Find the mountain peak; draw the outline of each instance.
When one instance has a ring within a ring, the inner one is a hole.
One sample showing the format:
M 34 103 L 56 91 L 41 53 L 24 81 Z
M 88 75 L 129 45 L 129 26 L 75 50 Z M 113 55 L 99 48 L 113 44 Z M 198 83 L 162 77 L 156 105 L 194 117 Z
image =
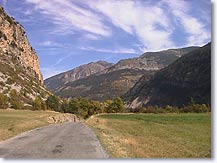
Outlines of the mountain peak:
M 48 88 L 52 90 L 56 90 L 57 89 L 63 85 L 69 82 L 72 82 L 79 79 L 85 78 L 91 75 L 99 73 L 113 65 L 112 63 L 109 63 L 105 61 L 98 61 L 96 62 L 91 62 L 77 67 L 73 69 L 66 72 L 64 72 L 60 74 L 56 75 L 45 80 L 45 83 Z

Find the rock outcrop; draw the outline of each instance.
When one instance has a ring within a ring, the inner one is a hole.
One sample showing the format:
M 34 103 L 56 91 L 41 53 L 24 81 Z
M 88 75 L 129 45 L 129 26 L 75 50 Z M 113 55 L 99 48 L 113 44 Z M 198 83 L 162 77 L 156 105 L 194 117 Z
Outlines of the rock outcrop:
M 45 99 L 50 93 L 43 85 L 43 79 L 39 67 L 39 61 L 36 53 L 30 44 L 25 33 L 24 27 L 22 25 L 15 21 L 15 19 L 6 14 L 6 13 L 2 7 L 0 7 L 0 93 L 1 93 L 10 97 L 10 93 L 15 92 L 19 97 L 19 101 L 24 103 L 27 108 L 32 105 L 32 99 L 33 101 L 37 95 Z
M 15 19 L 6 14 L 3 8 L 1 6 L 0 8 L 0 40 L 1 54 L 13 54 L 15 58 L 16 57 L 17 57 L 21 64 L 27 68 L 31 69 L 33 73 L 37 76 L 39 80 L 43 83 L 43 78 L 39 68 L 39 61 L 37 55 L 35 51 L 31 46 L 29 42 L 25 33 L 25 31 L 22 25 L 15 21 Z
M 76 116 L 76 115 L 68 113 L 60 113 L 54 116 L 51 116 L 47 118 L 48 123 L 54 124 L 58 123 L 73 122 L 77 122 L 81 120 Z

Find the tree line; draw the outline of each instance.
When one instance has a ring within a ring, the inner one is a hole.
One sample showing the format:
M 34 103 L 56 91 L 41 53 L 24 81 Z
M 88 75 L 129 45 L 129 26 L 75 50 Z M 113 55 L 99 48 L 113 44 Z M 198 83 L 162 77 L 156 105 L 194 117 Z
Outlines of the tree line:
M 111 113 L 124 112 L 125 110 L 124 104 L 121 98 L 119 97 L 116 98 L 112 100 L 107 100 L 103 102 L 88 100 L 84 98 L 81 97 L 68 99 L 62 99 L 57 96 L 53 95 L 48 96 L 46 99 L 42 99 L 41 96 L 37 96 L 33 101 L 29 101 L 28 104 L 24 104 L 19 94 L 16 90 L 12 90 L 9 95 L 9 97 L 1 93 L 0 94 L 0 109 L 6 109 L 9 107 L 15 109 L 19 109 L 40 110 L 51 110 L 59 112 L 76 114 L 77 115 L 82 118 L 87 118 L 94 114 L 103 113 Z
M 121 113 L 125 112 L 134 113 L 152 113 L 156 114 L 161 113 L 199 113 L 210 112 L 211 110 L 210 106 L 203 104 L 196 104 L 192 98 L 190 104 L 180 107 L 173 106 L 167 105 L 163 107 L 157 106 L 150 106 L 139 108 L 133 109 L 129 108 L 125 108 L 124 103 L 120 97 L 118 97 L 112 100 L 107 100 L 103 102 L 89 100 L 81 97 L 68 99 L 62 99 L 57 96 L 53 95 L 48 96 L 46 99 L 42 99 L 39 95 L 33 101 L 29 101 L 29 104 L 24 105 L 19 94 L 16 90 L 12 90 L 9 95 L 9 97 L 1 93 L 0 94 L 0 109 L 5 109 L 9 107 L 11 108 L 18 109 L 41 110 L 51 110 L 64 113 L 70 113 L 75 114 L 81 118 L 85 119 L 89 117 L 94 114 L 105 113 Z

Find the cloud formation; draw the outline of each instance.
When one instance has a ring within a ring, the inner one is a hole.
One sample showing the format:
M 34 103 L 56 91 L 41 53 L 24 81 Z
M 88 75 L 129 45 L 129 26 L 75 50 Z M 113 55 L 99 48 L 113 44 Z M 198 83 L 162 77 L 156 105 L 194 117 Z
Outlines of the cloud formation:
M 141 54 L 141 51 L 137 51 L 131 48 L 119 47 L 117 47 L 113 49 L 105 49 L 101 48 L 89 47 L 82 47 L 84 46 L 80 47 L 80 49 L 89 51 L 93 51 L 107 53 L 123 54 Z
M 196 18 L 191 16 L 190 11 L 190 7 L 188 2 L 183 0 L 162 0 L 162 4 L 166 4 L 169 8 L 169 10 L 177 20 L 179 23 L 184 29 L 187 34 L 188 34 L 187 37 L 186 45 L 202 45 L 207 42 L 206 41 L 210 39 L 210 30 L 206 30 L 205 28 L 205 24 L 207 23 L 201 22 Z M 211 15 L 210 16 L 211 18 Z
M 71 1 L 65 0 L 60 0 L 62 1 L 56 0 L 49 1 L 45 0 L 26 0 L 27 3 L 34 4 L 35 6 L 35 10 L 43 14 L 48 18 L 47 20 L 52 22 L 60 28 L 59 32 L 60 31 L 65 32 L 69 32 L 76 30 L 81 30 L 95 34 L 104 36 L 108 36 L 112 34 L 108 27 L 103 24 L 101 18 L 97 15 L 94 13 L 90 11 L 80 7 Z
M 184 46 L 196 45 L 201 46 L 209 41 L 211 36 L 210 31 L 205 25 L 208 22 L 203 22 L 199 18 L 192 14 L 191 1 L 179 0 L 140 1 L 142 0 L 129 1 L 111 0 L 107 1 L 97 0 L 81 0 L 83 1 L 69 0 L 26 0 L 24 1 L 35 6 L 34 10 L 43 15 L 49 21 L 56 25 L 57 29 L 53 31 L 56 34 L 68 34 L 78 32 L 80 32 L 80 37 L 92 41 L 96 41 L 105 39 L 115 37 L 115 30 L 118 29 L 136 38 L 142 45 L 137 49 L 141 49 L 143 52 L 148 51 L 155 51 L 180 46 L 177 40 L 180 40 L 175 36 L 180 35 L 185 42 L 181 44 Z M 207 15 L 203 16 L 203 20 L 210 21 L 207 17 Z M 184 32 L 181 35 L 177 33 L 177 29 Z M 101 52 L 105 52 L 110 50 L 101 49 Z M 129 47 L 124 49 L 130 50 Z

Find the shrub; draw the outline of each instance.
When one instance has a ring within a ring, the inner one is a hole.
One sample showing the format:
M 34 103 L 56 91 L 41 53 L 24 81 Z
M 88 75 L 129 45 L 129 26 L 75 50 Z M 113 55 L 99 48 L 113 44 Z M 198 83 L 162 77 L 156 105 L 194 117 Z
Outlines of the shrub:
M 21 102 L 21 98 L 20 97 L 15 89 L 11 90 L 11 91 L 9 95 L 10 95 L 10 100 L 9 100 L 12 107 L 12 108 L 17 109 L 22 109 L 23 107 L 23 103 Z
M 34 111 L 35 110 L 45 110 L 45 106 L 44 102 L 40 96 L 37 96 L 34 101 L 33 104 Z
M 60 99 L 54 95 L 50 95 L 47 99 L 46 102 L 47 108 L 55 111 L 62 112 L 61 108 L 60 105 L 61 107 L 60 100 Z
M 8 108 L 9 105 L 8 104 L 9 100 L 8 102 L 8 97 L 5 95 L 1 93 L 0 94 L 0 109 L 4 109 Z

